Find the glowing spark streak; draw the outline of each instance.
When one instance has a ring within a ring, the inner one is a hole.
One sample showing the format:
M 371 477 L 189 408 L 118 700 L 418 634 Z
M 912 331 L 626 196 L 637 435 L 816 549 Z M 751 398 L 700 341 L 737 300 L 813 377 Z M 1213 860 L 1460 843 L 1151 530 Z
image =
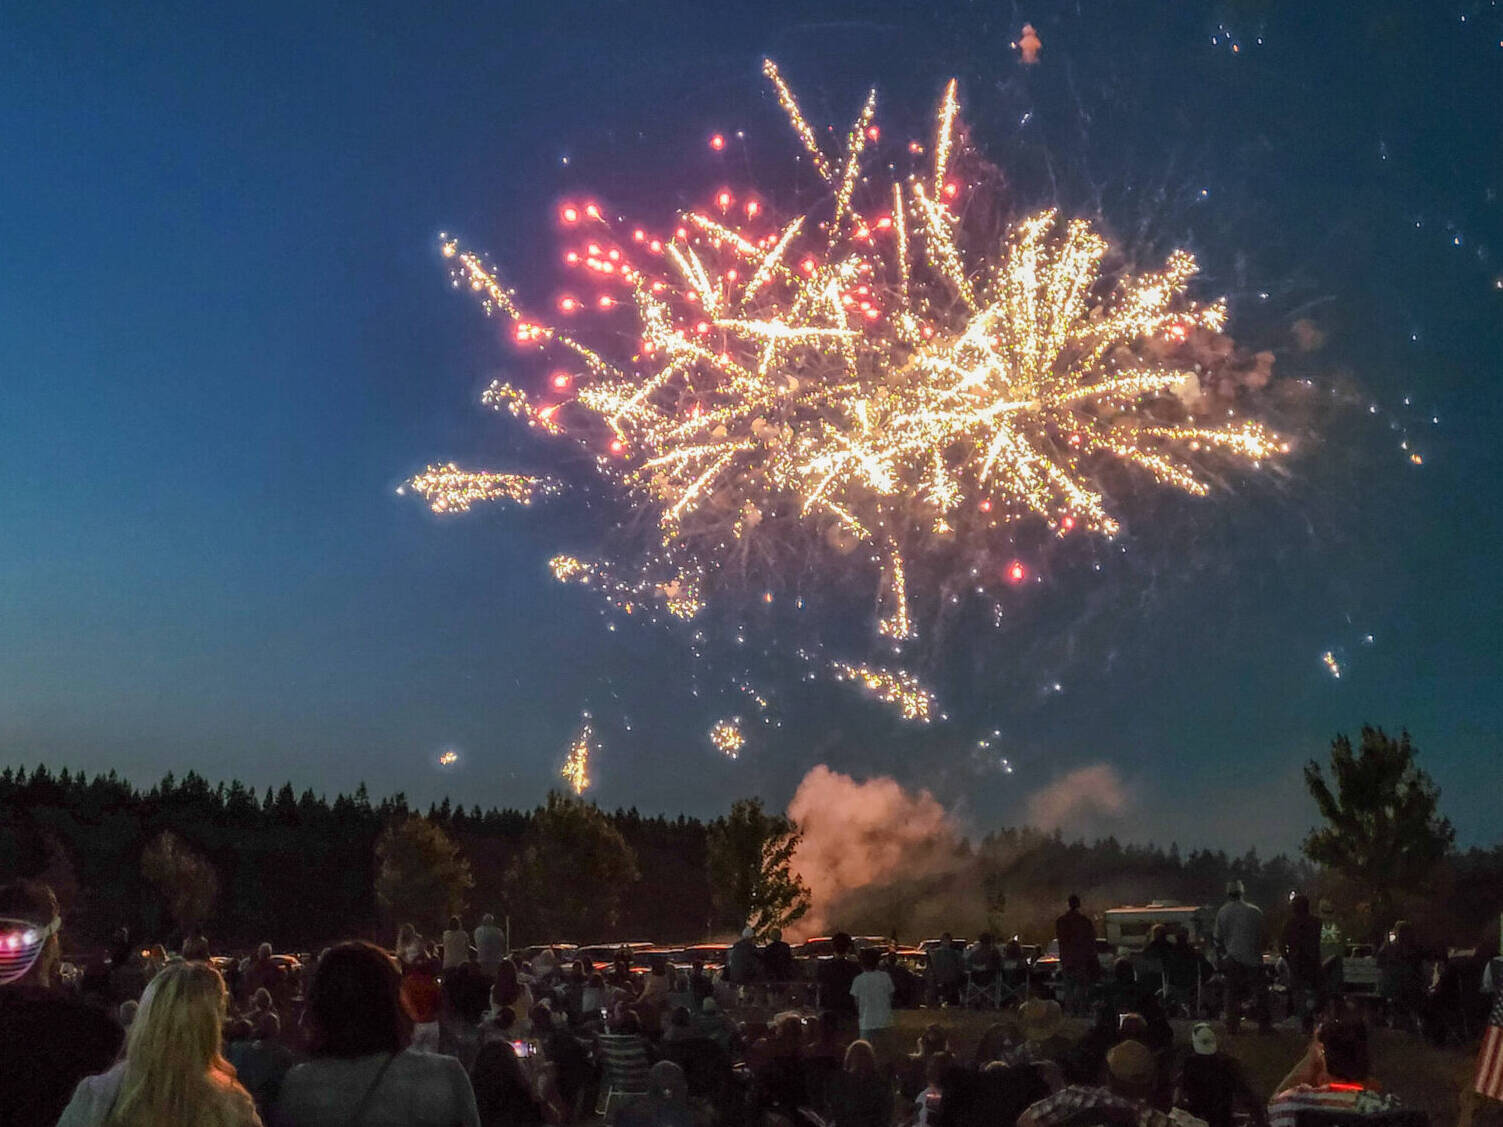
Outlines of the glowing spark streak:
M 774 85 L 779 102 L 789 119 L 792 126 L 809 153 L 820 176 L 828 183 L 833 183 L 833 172 L 829 163 L 819 147 L 812 130 L 803 115 L 791 91 L 784 81 L 775 63 L 770 59 L 763 59 L 763 73 Z
M 561 771 L 561 775 L 568 783 L 576 796 L 581 796 L 591 783 L 588 772 L 589 764 L 593 749 L 593 733 L 590 725 L 586 722 L 581 727 L 571 743 L 567 757 Z
M 832 662 L 831 669 L 838 680 L 858 680 L 869 694 L 883 703 L 896 705 L 903 719 L 929 723 L 934 705 L 934 696 L 911 674 L 903 670 L 891 671 L 866 665 L 853 665 L 841 662 Z
M 804 222 L 804 216 L 799 216 L 787 225 L 778 241 L 764 257 L 762 262 L 749 281 L 742 295 L 740 303 L 743 307 L 754 298 L 757 294 L 779 270 L 783 256 L 801 230 Z
M 901 182 L 894 182 L 893 187 L 894 202 L 892 215 L 899 280 L 900 304 L 905 311 L 909 308 L 909 280 L 910 270 L 908 258 L 908 240 L 902 188 Z
M 930 200 L 920 184 L 914 184 L 914 195 L 918 203 L 921 216 L 925 222 L 929 258 L 956 290 L 958 294 L 973 312 L 978 306 L 976 294 L 966 274 L 964 265 L 949 228 L 949 214 L 943 203 Z
M 842 222 L 849 208 L 859 169 L 859 161 L 867 139 L 867 129 L 875 113 L 876 93 L 874 89 L 869 92 L 868 97 L 847 139 L 847 156 L 836 194 L 834 215 L 830 230 L 830 241 L 832 246 L 843 237 Z M 856 218 L 854 211 L 850 217 Z
M 889 580 L 888 596 L 893 609 L 892 613 L 879 621 L 879 633 L 898 639 L 906 639 L 914 636 L 909 613 L 907 591 L 906 568 L 903 558 L 893 543 L 889 540 L 887 546 L 888 557 L 887 566 Z
M 423 496 L 434 513 L 467 512 L 474 504 L 499 500 L 507 500 L 524 506 L 530 504 L 535 496 L 555 492 L 556 485 L 545 478 L 487 471 L 465 471 L 450 462 L 443 465 L 427 467 L 424 473 L 414 477 L 405 484 Z
M 941 198 L 948 167 L 953 139 L 954 123 L 958 112 L 957 81 L 952 78 L 946 87 L 939 114 L 935 145 L 933 193 L 936 198 Z
M 1340 679 L 1342 675 L 1342 670 L 1334 655 L 1331 651 L 1326 651 L 1321 656 L 1322 662 L 1330 673 L 1333 678 Z

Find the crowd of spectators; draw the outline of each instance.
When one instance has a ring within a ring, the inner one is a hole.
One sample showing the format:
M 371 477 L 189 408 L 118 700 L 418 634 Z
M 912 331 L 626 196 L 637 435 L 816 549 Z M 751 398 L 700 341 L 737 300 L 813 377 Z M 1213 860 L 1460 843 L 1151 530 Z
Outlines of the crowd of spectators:
M 1309 1048 L 1272 1093 L 1258 1093 L 1227 1042 L 1245 1005 L 1266 1023 L 1260 976 L 1228 972 L 1228 1018 L 1220 1027 L 1200 1021 L 1178 1045 L 1165 1002 L 1177 943 L 1158 933 L 1160 975 L 1145 982 L 1129 959 L 1101 968 L 1092 927 L 1074 896 L 1058 925 L 1063 999 L 1029 998 L 998 1014 L 970 1054 L 957 1051 L 945 1015 L 978 980 L 1002 973 L 1010 954 L 989 935 L 963 950 L 948 937 L 933 950 L 922 982 L 889 953 L 837 934 L 802 995 L 785 988 L 806 978 L 778 933 L 760 948 L 749 928 L 716 968 L 696 961 L 686 969 L 654 955 L 643 968 L 625 948 L 607 966 L 541 949 L 529 960 L 507 951 L 506 937 L 487 915 L 470 935 L 456 916 L 435 943 L 406 924 L 389 951 L 362 940 L 339 943 L 312 959 L 305 974 L 265 943 L 246 960 L 215 959 L 209 941 L 195 930 L 174 957 L 118 936 L 93 969 L 65 987 L 57 981 L 60 921 L 56 900 L 45 886 L 24 882 L 0 889 L 0 926 L 29 944 L 0 988 L 0 1120 L 18 1127 L 214 1124 L 229 1127 L 519 1127 L 586 1122 L 601 1114 L 622 1127 L 791 1126 L 802 1127 L 1055 1127 L 1086 1123 L 1110 1127 L 1295 1126 L 1302 1111 L 1381 1115 L 1398 1107 L 1373 1076 L 1366 1023 L 1318 994 L 1318 931 L 1310 930 L 1308 902 L 1281 938 L 1292 973 L 1312 998 L 1290 1012 L 1311 1022 Z M 1261 916 L 1235 889 L 1215 926 L 1225 969 L 1261 955 Z M 895 1032 L 894 1009 L 923 1000 L 934 1017 L 912 1044 Z M 1092 1017 L 1071 1035 L 1066 1009 Z

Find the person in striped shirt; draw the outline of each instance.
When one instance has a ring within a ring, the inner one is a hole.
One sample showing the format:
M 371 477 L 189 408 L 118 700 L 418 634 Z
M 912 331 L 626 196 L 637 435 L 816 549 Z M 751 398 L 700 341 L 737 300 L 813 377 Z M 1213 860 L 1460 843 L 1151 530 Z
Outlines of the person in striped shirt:
M 1269 1127 L 1294 1127 L 1299 1111 L 1317 1110 L 1370 1114 L 1398 1109 L 1397 1098 L 1369 1087 L 1371 1067 L 1366 1026 L 1358 1017 L 1343 1017 L 1325 1022 L 1317 1029 L 1306 1053 L 1279 1085 L 1268 1107 Z

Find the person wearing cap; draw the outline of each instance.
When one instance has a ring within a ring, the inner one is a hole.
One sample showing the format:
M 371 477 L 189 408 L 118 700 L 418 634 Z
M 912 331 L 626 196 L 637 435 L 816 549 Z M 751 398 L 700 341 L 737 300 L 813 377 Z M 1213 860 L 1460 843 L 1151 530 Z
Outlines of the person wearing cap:
M 1239 1105 L 1249 1113 L 1257 1127 L 1267 1127 L 1268 1119 L 1262 1100 L 1252 1088 L 1239 1062 L 1230 1055 L 1220 1051 L 1215 1031 L 1209 1023 L 1201 1022 L 1192 1027 L 1191 1050 L 1182 1063 L 1175 1080 L 1174 1105 L 1214 1127 L 1231 1127 Z
M 1225 1021 L 1228 1032 L 1235 1033 L 1240 1027 L 1242 1003 L 1250 992 L 1254 998 L 1260 1031 L 1267 1032 L 1272 1030 L 1268 985 L 1263 969 L 1264 921 L 1261 909 L 1244 901 L 1244 886 L 1240 880 L 1232 880 L 1227 886 L 1227 901 L 1217 913 L 1213 933 L 1215 944 L 1222 957 L 1221 969 L 1225 977 Z
M 53 1127 L 62 1113 L 82 1078 L 109 1070 L 119 1051 L 125 1034 L 109 1014 L 56 989 L 55 975 L 61 960 L 59 903 L 48 885 L 23 879 L 0 888 L 0 937 L 4 938 L 6 958 L 0 960 L 0 1091 L 0 1120 L 8 1127 Z
M 1055 1127 L 1076 1119 L 1117 1123 L 1130 1122 L 1139 1127 L 1174 1127 L 1176 1120 L 1150 1103 L 1158 1080 L 1158 1066 L 1154 1053 L 1140 1041 L 1129 1039 L 1118 1043 L 1106 1054 L 1107 1082 L 1105 1086 L 1069 1085 L 1028 1107 L 1018 1119 L 1018 1127 Z
M 759 974 L 760 964 L 755 938 L 755 931 L 750 925 L 743 929 L 739 939 L 732 945 L 727 954 L 725 976 L 728 982 L 737 986 L 745 986 L 755 981 Z
M 1401 1106 L 1396 1098 L 1371 1087 L 1371 1063 L 1366 1025 L 1358 1018 L 1348 1017 L 1325 1022 L 1318 1028 L 1305 1053 L 1277 1087 L 1268 1107 L 1269 1127 L 1295 1127 L 1300 1111 L 1339 1112 L 1366 1115 L 1395 1110 Z

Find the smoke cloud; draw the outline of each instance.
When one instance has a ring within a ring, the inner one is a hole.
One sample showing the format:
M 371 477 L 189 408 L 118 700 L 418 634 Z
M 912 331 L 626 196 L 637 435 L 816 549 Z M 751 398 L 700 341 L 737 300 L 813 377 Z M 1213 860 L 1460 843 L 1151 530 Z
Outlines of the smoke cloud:
M 1096 825 L 1100 819 L 1117 817 L 1127 809 L 1130 797 L 1127 789 L 1114 767 L 1099 763 L 1075 769 L 1033 794 L 1027 802 L 1028 824 L 1043 830 L 1083 831 Z
M 926 789 L 910 790 L 886 775 L 860 781 L 821 764 L 806 773 L 786 810 L 804 835 L 792 863 L 811 890 L 811 910 L 789 933 L 795 939 L 843 930 L 856 934 L 896 936 L 908 943 L 949 931 L 970 936 L 1000 926 L 1042 935 L 1049 929 L 1066 890 L 1055 889 L 1048 873 L 1038 873 L 1035 852 L 1047 833 L 1057 828 L 1073 834 L 1092 831 L 1128 812 L 1133 794 L 1113 766 L 1101 762 L 1072 770 L 1034 793 L 1026 800 L 1027 821 L 1033 828 L 990 840 L 974 850 L 959 820 Z

